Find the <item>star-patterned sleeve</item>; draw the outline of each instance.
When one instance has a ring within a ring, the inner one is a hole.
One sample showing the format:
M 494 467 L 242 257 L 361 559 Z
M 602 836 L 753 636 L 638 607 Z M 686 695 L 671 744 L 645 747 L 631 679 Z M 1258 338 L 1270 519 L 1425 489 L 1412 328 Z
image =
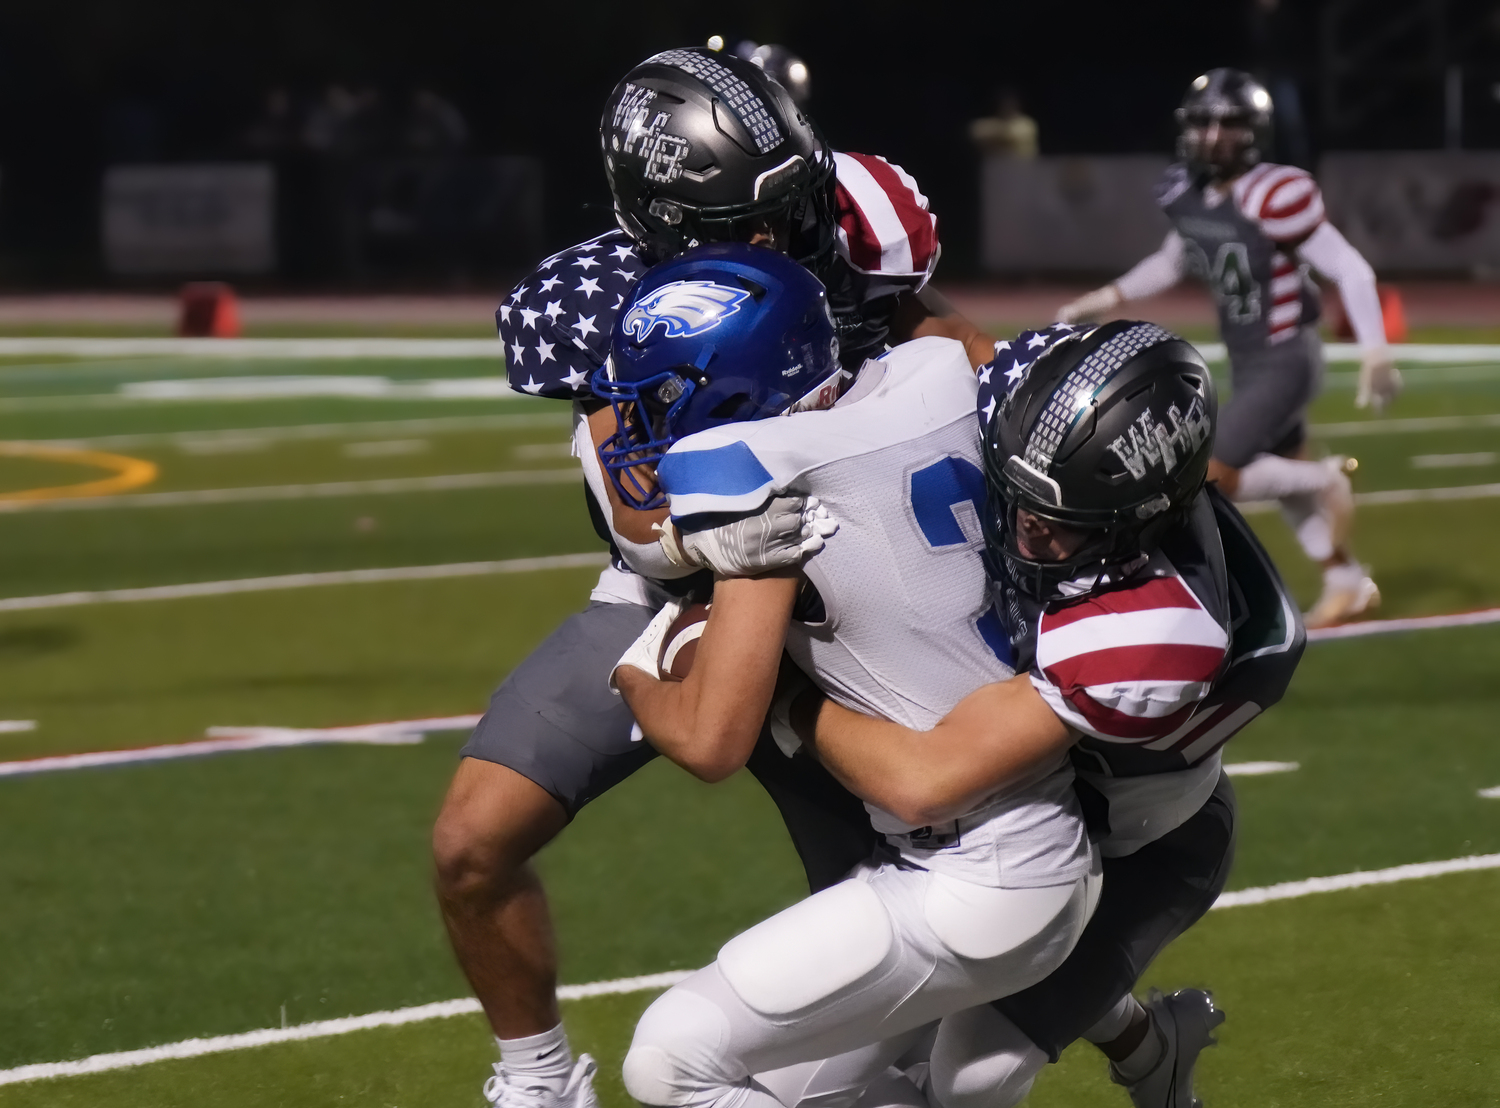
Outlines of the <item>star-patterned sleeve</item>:
M 976 403 L 981 435 L 987 432 L 990 423 L 1004 398 L 1018 386 L 1037 359 L 1060 340 L 1080 330 L 1076 326 L 1058 323 L 1038 331 L 1024 331 L 1014 339 L 998 341 L 995 345 L 995 357 L 977 370 L 979 387 Z
M 505 351 L 508 383 L 517 391 L 554 399 L 575 399 L 592 395 L 588 379 L 607 357 L 614 320 L 630 290 L 647 268 L 632 242 L 623 232 L 615 231 L 560 252 L 545 260 L 509 294 L 496 311 L 497 330 Z

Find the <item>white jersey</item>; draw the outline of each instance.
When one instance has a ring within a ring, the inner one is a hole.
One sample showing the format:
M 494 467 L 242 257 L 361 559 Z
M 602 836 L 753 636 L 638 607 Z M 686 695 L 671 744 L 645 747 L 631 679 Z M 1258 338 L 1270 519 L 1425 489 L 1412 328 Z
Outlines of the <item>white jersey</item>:
M 932 727 L 969 692 L 1012 676 L 1006 632 L 993 605 L 982 555 L 981 517 L 986 496 L 974 410 L 977 384 L 961 343 L 932 336 L 909 342 L 866 364 L 852 389 L 830 410 L 730 425 L 692 435 L 676 443 L 657 469 L 675 516 L 752 511 L 778 492 L 818 496 L 841 529 L 804 569 L 822 602 L 825 619 L 790 626 L 786 649 L 832 699 L 848 707 L 923 731 Z M 1066 757 L 1061 755 L 949 826 L 918 829 L 871 805 L 872 822 L 912 861 L 987 885 L 1022 887 L 1067 882 L 1088 868 L 1088 850 Z

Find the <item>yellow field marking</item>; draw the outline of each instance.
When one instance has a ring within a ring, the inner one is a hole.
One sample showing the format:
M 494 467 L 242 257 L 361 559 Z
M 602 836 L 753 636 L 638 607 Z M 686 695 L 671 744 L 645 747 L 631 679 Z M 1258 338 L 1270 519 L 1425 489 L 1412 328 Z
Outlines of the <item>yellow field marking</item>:
M 0 506 L 69 498 L 110 496 L 146 485 L 154 481 L 159 473 L 158 465 L 149 461 L 106 452 L 22 442 L 0 442 L 0 456 L 29 457 L 64 463 L 96 467 L 112 472 L 109 477 L 74 484 L 0 493 Z

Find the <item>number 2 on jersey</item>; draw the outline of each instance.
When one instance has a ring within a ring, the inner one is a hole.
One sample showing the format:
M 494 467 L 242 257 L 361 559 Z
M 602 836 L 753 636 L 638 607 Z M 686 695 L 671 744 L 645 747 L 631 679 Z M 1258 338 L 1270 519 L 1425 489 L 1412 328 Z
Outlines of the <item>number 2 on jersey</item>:
M 913 516 L 927 545 L 936 553 L 969 549 L 983 542 L 981 521 L 987 499 L 986 483 L 980 469 L 966 459 L 949 456 L 910 474 L 909 501 Z M 975 620 L 975 629 L 997 658 L 1008 666 L 1013 666 L 1013 657 L 1008 634 L 992 602 Z

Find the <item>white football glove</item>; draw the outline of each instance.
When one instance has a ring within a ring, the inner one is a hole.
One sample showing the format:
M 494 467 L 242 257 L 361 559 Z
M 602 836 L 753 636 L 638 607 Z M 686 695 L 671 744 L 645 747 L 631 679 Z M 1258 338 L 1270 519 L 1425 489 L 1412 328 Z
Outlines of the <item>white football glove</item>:
M 1403 386 L 1402 377 L 1386 347 L 1375 347 L 1364 352 L 1360 371 L 1356 404 L 1360 410 L 1372 406 L 1378 415 L 1399 394 Z
M 608 684 L 610 691 L 620 696 L 615 675 L 620 668 L 628 666 L 636 668 L 658 680 L 664 679 L 659 664 L 663 639 L 669 626 L 688 607 L 688 600 L 675 599 L 668 602 L 651 620 L 641 634 L 622 655 L 610 674 Z
M 1069 323 L 1094 320 L 1099 316 L 1112 310 L 1124 301 L 1117 287 L 1113 283 L 1085 294 L 1077 299 L 1059 308 L 1056 313 L 1056 322 Z
M 675 526 L 655 524 L 663 551 L 669 560 L 680 566 L 712 569 L 718 576 L 733 577 L 753 576 L 773 570 L 796 566 L 823 549 L 827 538 L 837 532 L 838 524 L 816 497 L 780 496 L 773 498 L 761 512 L 716 527 L 680 533 Z

